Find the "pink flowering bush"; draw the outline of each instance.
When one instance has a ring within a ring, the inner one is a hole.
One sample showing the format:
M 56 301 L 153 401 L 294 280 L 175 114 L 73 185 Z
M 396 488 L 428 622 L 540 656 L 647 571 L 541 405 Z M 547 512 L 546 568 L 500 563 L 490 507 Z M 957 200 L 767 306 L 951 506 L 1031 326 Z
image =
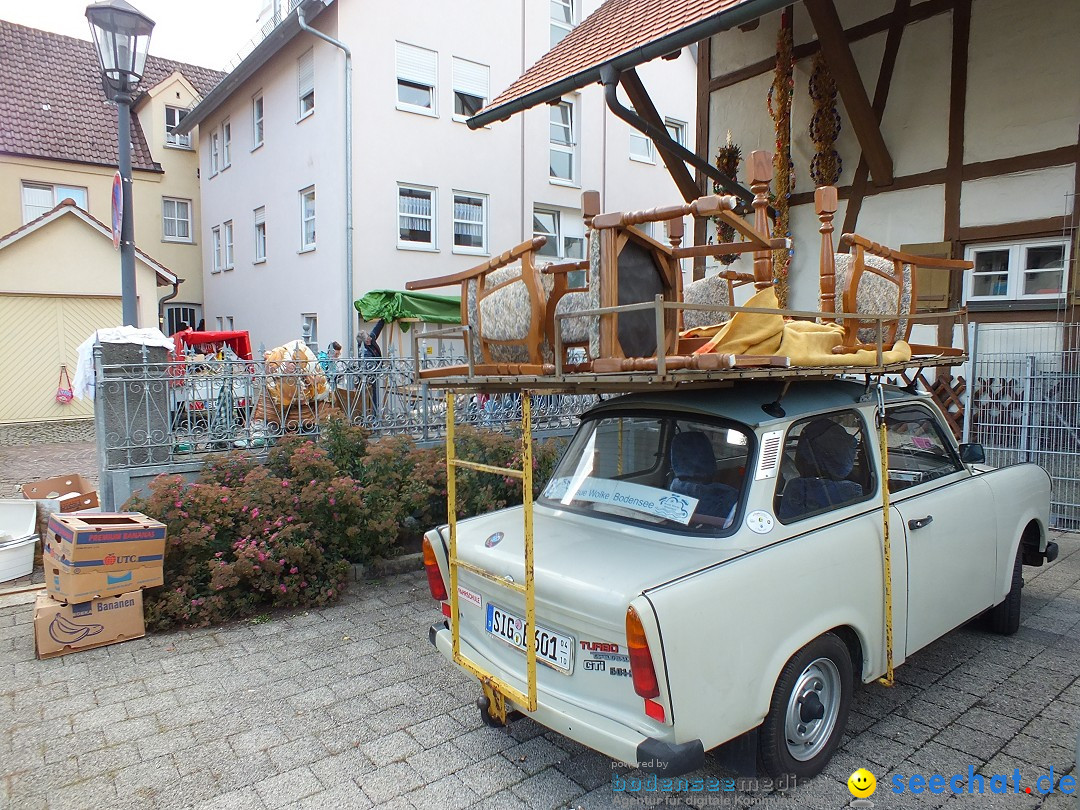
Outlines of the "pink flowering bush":
M 123 507 L 128 510 L 143 512 L 165 523 L 168 529 L 163 587 L 145 592 L 147 625 L 152 629 L 208 625 L 276 609 L 315 607 L 336 601 L 345 589 L 350 562 L 370 563 L 400 554 L 403 542 L 413 542 L 424 531 L 446 520 L 445 451 L 441 448 L 421 449 L 404 436 L 373 440 L 361 429 L 334 422 L 324 427 L 321 443 L 291 437 L 273 448 L 265 462 L 238 451 L 209 459 L 195 484 L 176 476 L 161 476 Z M 513 478 L 465 472 L 458 476 L 460 518 L 521 501 L 521 482 Z M 461 429 L 457 440 L 459 456 L 484 463 L 501 466 L 520 465 L 520 442 L 512 437 Z M 534 489 L 538 493 L 562 450 L 561 443 L 545 442 L 534 448 Z

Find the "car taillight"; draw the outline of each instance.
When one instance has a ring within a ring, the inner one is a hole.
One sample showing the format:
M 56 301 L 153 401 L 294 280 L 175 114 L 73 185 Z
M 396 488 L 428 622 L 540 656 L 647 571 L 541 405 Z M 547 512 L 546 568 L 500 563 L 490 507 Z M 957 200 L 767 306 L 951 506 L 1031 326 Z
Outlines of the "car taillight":
M 429 539 L 425 537 L 422 543 L 423 560 L 431 595 L 435 599 L 441 601 L 447 600 L 448 596 L 435 554 Z
M 659 688 L 648 644 L 640 618 L 632 606 L 627 609 L 626 620 L 626 632 L 633 683 L 636 693 L 647 700 L 659 696 Z

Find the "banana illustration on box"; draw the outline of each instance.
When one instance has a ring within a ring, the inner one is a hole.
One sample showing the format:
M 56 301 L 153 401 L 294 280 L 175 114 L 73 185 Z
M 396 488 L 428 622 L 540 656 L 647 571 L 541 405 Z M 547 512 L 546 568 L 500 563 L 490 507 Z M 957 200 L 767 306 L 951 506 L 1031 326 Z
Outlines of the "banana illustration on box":
M 62 645 L 68 645 L 75 644 L 87 637 L 99 634 L 104 629 L 104 625 L 99 624 L 79 625 L 72 622 L 63 615 L 58 613 L 53 618 L 49 627 L 49 633 L 53 640 Z

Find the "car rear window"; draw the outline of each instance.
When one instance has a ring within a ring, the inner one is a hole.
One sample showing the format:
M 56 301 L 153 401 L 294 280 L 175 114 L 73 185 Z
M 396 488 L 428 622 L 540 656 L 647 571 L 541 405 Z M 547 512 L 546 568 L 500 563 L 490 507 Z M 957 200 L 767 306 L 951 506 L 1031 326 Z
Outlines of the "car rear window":
M 665 414 L 639 414 L 598 418 L 583 423 L 541 496 L 540 503 L 616 520 L 660 526 L 675 531 L 713 535 L 732 532 L 745 489 L 747 464 L 753 444 L 752 434 L 746 427 L 732 423 L 687 419 Z

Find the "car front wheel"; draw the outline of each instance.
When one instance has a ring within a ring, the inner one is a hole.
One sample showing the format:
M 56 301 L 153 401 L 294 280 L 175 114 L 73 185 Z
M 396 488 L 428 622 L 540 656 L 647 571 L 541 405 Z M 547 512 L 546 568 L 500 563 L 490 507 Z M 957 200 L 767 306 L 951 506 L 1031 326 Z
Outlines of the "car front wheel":
M 760 765 L 770 776 L 777 777 L 788 774 L 801 778 L 812 778 L 824 768 L 840 743 L 848 716 L 853 688 L 853 673 L 850 653 L 842 640 L 832 633 L 827 633 L 811 642 L 794 655 L 783 668 L 774 690 L 769 712 L 758 733 Z

